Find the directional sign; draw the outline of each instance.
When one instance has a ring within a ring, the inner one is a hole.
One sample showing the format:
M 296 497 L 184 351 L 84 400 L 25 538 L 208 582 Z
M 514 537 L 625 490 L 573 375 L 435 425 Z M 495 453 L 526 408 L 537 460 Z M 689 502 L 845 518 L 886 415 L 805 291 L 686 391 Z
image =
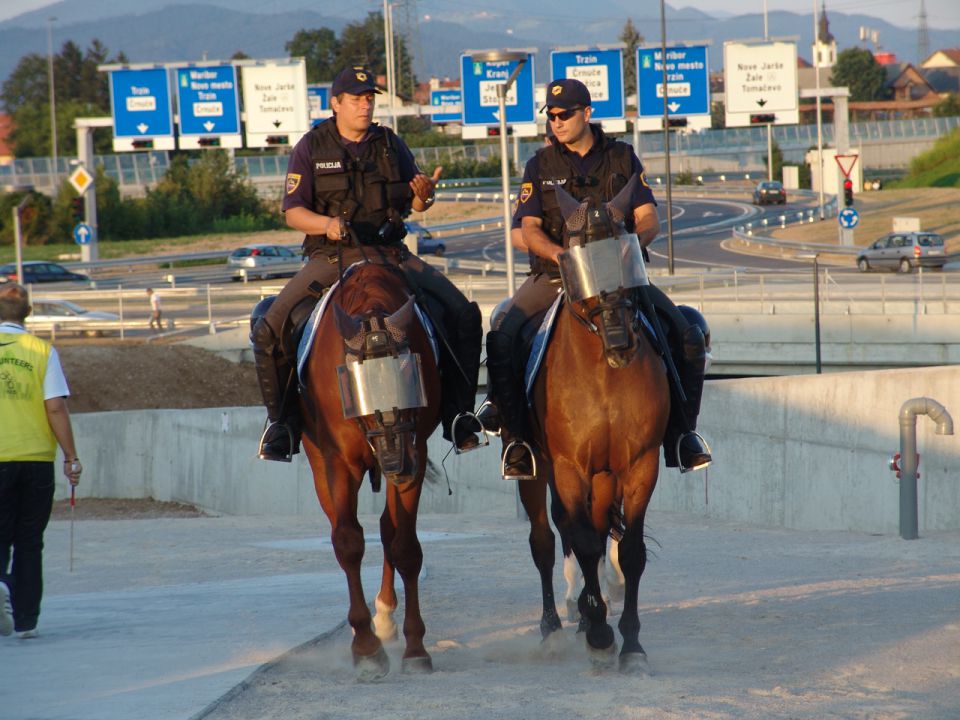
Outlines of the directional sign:
M 656 47 L 638 48 L 636 57 L 638 85 L 638 127 L 642 130 L 661 130 L 664 108 L 664 90 L 663 77 L 665 64 L 667 79 L 666 93 L 668 117 L 687 117 L 689 127 L 705 128 L 710 126 L 710 99 L 709 70 L 706 46 L 672 46 L 666 48 L 666 60 L 664 64 L 662 49 Z
M 73 236 L 76 244 L 83 246 L 90 244 L 93 237 L 93 232 L 91 227 L 84 223 L 78 223 L 73 230 Z
M 796 44 L 791 42 L 770 42 L 747 44 L 739 42 L 725 42 L 724 47 L 724 70 L 726 125 L 732 127 L 751 125 L 751 115 L 775 115 L 773 124 L 799 124 Z
M 78 166 L 71 174 L 68 179 L 71 184 L 79 195 L 83 195 L 86 191 L 93 183 L 94 179 L 88 171 L 83 166 Z
M 242 147 L 242 138 L 240 131 L 239 97 L 235 67 L 231 65 L 216 65 L 212 66 L 188 66 L 175 69 L 179 115 L 179 147 L 193 149 L 200 147 Z
M 838 215 L 838 221 L 841 227 L 845 229 L 854 229 L 859 223 L 859 214 L 855 208 L 843 208 Z
M 140 69 L 119 69 L 110 71 L 110 88 L 114 133 L 114 150 L 118 152 L 143 149 L 173 150 L 175 146 L 173 135 L 173 119 L 167 69 L 160 67 Z
M 461 87 L 463 95 L 463 125 L 468 126 L 495 126 L 499 124 L 498 114 L 498 86 L 506 83 L 518 63 L 514 61 L 490 62 L 474 62 L 468 53 L 461 56 Z M 506 95 L 505 102 L 506 124 L 533 124 L 536 120 L 534 97 L 534 54 L 528 53 L 526 61 Z
M 246 143 L 248 147 L 260 147 L 293 145 L 310 129 L 305 64 L 303 59 L 284 64 L 246 65 L 242 66 L 242 84 L 245 115 Z
M 431 91 L 430 95 L 431 117 L 433 123 L 462 122 L 462 92 L 458 89 L 440 89 Z
M 330 85 L 310 84 L 307 87 L 309 112 L 312 127 L 317 125 L 330 115 L 329 106 L 329 97 Z
M 556 50 L 550 53 L 551 79 L 571 78 L 579 80 L 587 86 L 591 96 L 592 120 L 623 119 L 625 111 L 622 49 L 612 49 Z

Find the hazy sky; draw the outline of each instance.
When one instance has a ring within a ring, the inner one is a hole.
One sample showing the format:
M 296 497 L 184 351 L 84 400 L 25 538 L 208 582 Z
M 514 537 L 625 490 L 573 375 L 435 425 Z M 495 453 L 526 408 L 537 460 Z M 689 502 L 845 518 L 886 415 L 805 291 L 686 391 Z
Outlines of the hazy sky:
M 828 16 L 831 11 L 847 14 L 863 14 L 873 16 L 902 27 L 916 27 L 921 0 L 827 0 Z M 733 3 L 728 0 L 674 0 L 670 5 L 676 7 L 693 6 L 705 12 L 722 14 L 762 12 L 764 0 L 749 0 Z M 924 0 L 928 19 L 928 26 L 932 29 L 960 28 L 960 2 L 956 0 Z M 52 0 L 1 0 L 0 5 L 0 21 L 13 17 L 24 12 L 53 4 Z M 800 13 L 810 13 L 815 1 L 819 4 L 824 0 L 767 0 L 768 11 L 784 10 Z M 506 6 L 503 0 L 441 0 L 441 5 L 463 8 L 470 7 L 479 10 L 484 8 L 501 9 Z M 544 8 L 538 8 L 538 14 L 544 13 Z M 322 10 L 322 2 L 317 5 L 318 10 Z M 81 0 L 66 0 L 70 2 L 81 2 Z M 960 47 L 960 35 L 956 43 Z

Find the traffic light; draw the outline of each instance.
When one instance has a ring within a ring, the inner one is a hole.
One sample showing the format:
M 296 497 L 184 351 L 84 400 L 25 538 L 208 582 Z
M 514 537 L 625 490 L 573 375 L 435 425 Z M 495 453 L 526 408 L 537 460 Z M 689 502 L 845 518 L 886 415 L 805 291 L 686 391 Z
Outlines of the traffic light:
M 771 124 L 775 122 L 776 118 L 776 114 L 750 114 L 750 124 L 752 125 Z
M 844 197 L 844 203 L 845 207 L 851 207 L 854 203 L 853 181 L 848 178 L 843 181 Z
M 72 218 L 75 223 L 80 223 L 84 222 L 85 216 L 85 202 L 83 196 L 78 196 L 71 199 L 70 201 Z

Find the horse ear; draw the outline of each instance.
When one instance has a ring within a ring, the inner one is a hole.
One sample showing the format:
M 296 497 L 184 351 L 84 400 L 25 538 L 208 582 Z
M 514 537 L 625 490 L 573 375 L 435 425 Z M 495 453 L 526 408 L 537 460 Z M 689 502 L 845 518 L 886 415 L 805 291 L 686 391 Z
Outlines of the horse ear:
M 334 302 L 332 304 L 334 312 L 335 322 L 338 330 L 342 338 L 346 341 L 350 341 L 362 332 L 363 328 L 361 321 L 353 317 L 343 310 L 338 303 Z
M 569 234 L 577 233 L 582 231 L 586 221 L 587 202 L 582 203 L 577 200 L 571 195 L 561 186 L 556 186 L 555 190 L 559 207 Z
M 606 203 L 608 213 L 615 224 L 622 224 L 627 216 L 632 212 L 631 201 L 635 191 L 638 176 L 634 174 L 625 186 L 613 199 Z
M 384 319 L 385 324 L 395 335 L 406 336 L 406 330 L 410 325 L 413 319 L 414 313 L 414 302 L 412 297 L 409 297 L 405 304 L 392 314 Z

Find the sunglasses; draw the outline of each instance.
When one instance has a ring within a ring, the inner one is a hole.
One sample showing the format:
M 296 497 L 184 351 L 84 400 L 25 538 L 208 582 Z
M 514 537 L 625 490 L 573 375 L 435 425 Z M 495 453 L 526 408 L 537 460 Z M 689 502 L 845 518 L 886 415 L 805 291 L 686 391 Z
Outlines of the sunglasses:
M 566 121 L 571 119 L 576 113 L 581 111 L 583 108 L 573 108 L 567 110 L 555 113 L 547 113 L 549 120 L 554 122 L 558 120 Z

